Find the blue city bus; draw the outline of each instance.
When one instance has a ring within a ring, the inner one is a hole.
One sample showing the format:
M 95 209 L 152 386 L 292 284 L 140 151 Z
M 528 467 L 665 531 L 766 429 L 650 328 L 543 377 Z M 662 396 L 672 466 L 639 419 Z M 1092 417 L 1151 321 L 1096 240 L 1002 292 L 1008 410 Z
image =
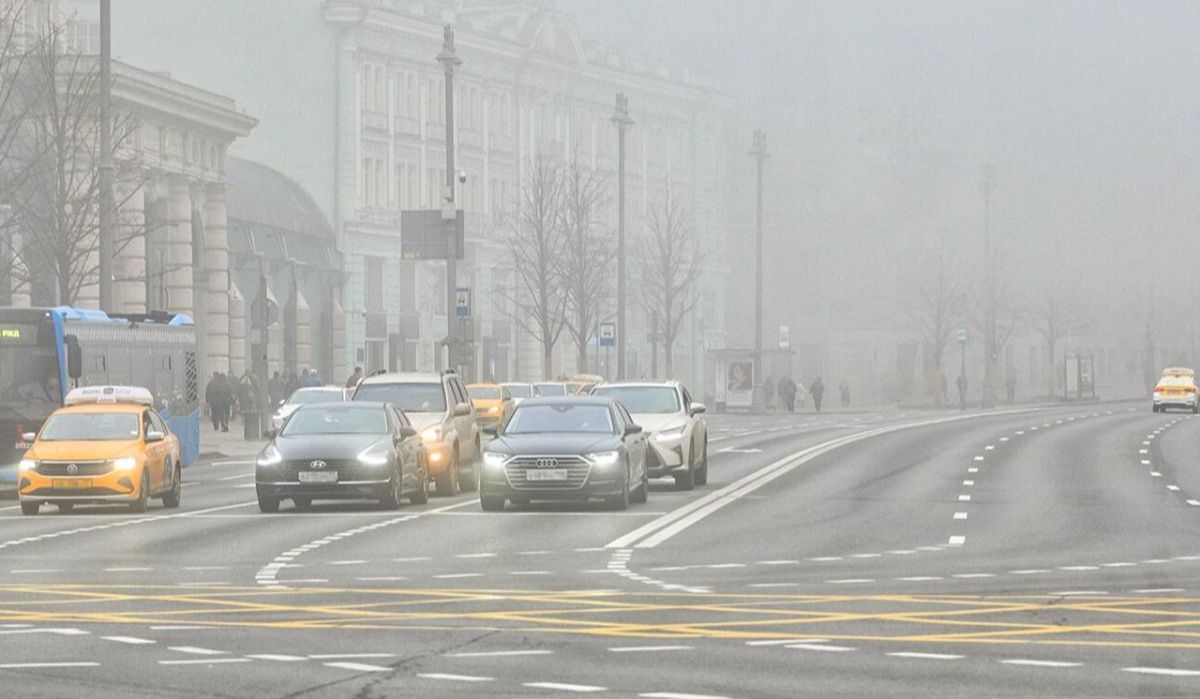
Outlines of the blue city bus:
M 180 440 L 182 465 L 187 466 L 198 458 L 201 413 L 195 325 L 189 316 L 161 313 L 120 315 L 61 306 L 53 309 L 0 307 L 0 482 L 15 483 L 16 466 L 31 445 L 23 440 L 23 433 L 38 431 L 46 418 L 61 405 L 69 388 L 91 385 L 125 385 L 146 387 L 153 394 L 160 414 Z

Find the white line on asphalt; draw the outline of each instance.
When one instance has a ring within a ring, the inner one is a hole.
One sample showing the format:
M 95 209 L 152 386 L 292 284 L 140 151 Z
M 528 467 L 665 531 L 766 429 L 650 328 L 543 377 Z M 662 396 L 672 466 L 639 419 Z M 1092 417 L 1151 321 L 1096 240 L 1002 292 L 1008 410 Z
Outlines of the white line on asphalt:
M 943 578 L 939 576 L 911 576 L 909 577 L 903 577 L 895 578 L 895 580 L 909 582 L 909 581 L 916 582 L 931 581 L 942 580 Z
M 879 553 L 864 553 L 862 554 L 853 554 L 849 556 L 849 558 L 856 559 L 861 559 L 881 557 L 883 555 Z
M 807 560 L 814 562 L 827 562 L 838 561 L 843 560 L 843 557 L 837 556 L 827 556 L 823 557 L 818 557 L 808 558 Z
M 874 583 L 875 579 L 858 578 L 860 579 L 843 579 L 831 580 L 825 581 L 829 584 L 861 584 Z
M 968 519 L 968 512 L 955 512 L 952 519 L 959 520 L 964 520 Z
M 970 494 L 960 494 L 958 497 L 958 501 L 963 502 L 968 502 L 972 499 Z
M 776 560 L 756 561 L 755 563 L 759 565 L 786 565 L 799 564 L 799 560 L 788 560 Z
M 445 657 L 458 658 L 506 657 L 515 656 L 525 656 L 548 655 L 555 653 L 551 650 L 537 650 L 532 649 L 528 650 L 483 651 L 477 652 L 462 652 L 449 654 Z
M 425 556 L 421 556 L 419 557 L 394 558 L 393 561 L 398 562 L 414 562 L 427 561 L 431 560 L 431 557 Z
M 793 649 L 818 651 L 829 652 L 848 652 L 857 650 L 856 648 L 843 646 L 820 644 L 814 644 L 802 643 L 800 644 L 793 644 L 785 646 L 786 648 Z
M 258 660 L 263 660 L 279 662 L 302 662 L 307 660 L 307 658 L 300 656 L 273 654 L 257 654 L 255 655 L 248 655 L 246 657 Z
M 531 570 L 527 571 L 509 571 L 508 575 L 521 576 L 540 576 L 553 574 L 552 571 L 540 570 Z
M 986 447 L 985 445 L 985 450 L 993 450 L 995 449 L 995 445 L 987 445 Z
M 232 476 L 228 476 L 217 479 L 219 481 L 227 481 L 254 477 L 256 475 L 253 473 L 249 473 L 245 474 L 237 474 Z
M 982 455 L 977 455 L 974 457 L 974 461 L 978 462 L 980 461 L 984 461 L 984 456 Z
M 827 639 L 811 638 L 795 638 L 791 639 L 781 639 L 757 640 L 747 641 L 745 645 L 752 646 L 785 646 L 791 644 L 803 644 L 824 643 Z
M 1128 562 L 1113 562 L 1107 563 L 1100 564 L 1104 567 L 1116 568 L 1119 567 L 1129 567 L 1136 566 L 1136 563 Z
M 1019 665 L 1027 666 L 1060 668 L 1079 667 L 1082 663 L 1075 662 L 1036 660 L 1022 659 L 1008 659 L 999 661 L 1004 664 Z
M 308 658 L 314 660 L 339 660 L 362 659 L 370 659 L 391 658 L 396 657 L 395 654 L 387 653 L 360 653 L 356 654 L 323 654 L 309 655 Z
M 1002 436 L 1004 437 L 1000 437 L 998 441 L 1004 442 L 1009 441 L 1010 438 L 1006 436 Z
M 1150 465 L 1151 461 L 1147 459 L 1142 459 L 1141 462 L 1142 465 Z
M 962 483 L 963 486 L 974 486 L 975 482 L 974 480 L 964 480 Z
M 332 662 L 323 664 L 327 667 L 342 669 L 357 672 L 391 672 L 392 668 L 381 666 L 350 662 Z
M 1168 490 L 1173 491 L 1178 491 L 1180 490 L 1179 486 L 1172 484 L 1167 486 L 1166 486 Z
M 966 574 L 956 574 L 952 577 L 964 579 L 989 578 L 996 577 L 991 573 L 970 573 Z
M 183 570 L 196 572 L 205 571 L 227 570 L 230 566 L 185 566 Z
M 1108 593 L 1104 591 L 1061 591 L 1059 592 L 1049 593 L 1054 596 L 1106 596 Z
M 227 461 L 223 461 L 215 462 L 211 465 L 216 466 L 241 465 L 252 465 L 257 462 L 254 460 L 229 460 Z
M 434 575 L 433 577 L 437 579 L 451 579 L 466 578 L 481 577 L 482 573 L 458 573 L 456 574 L 446 574 Z
M 531 683 L 524 683 L 524 686 L 532 688 L 558 690 L 571 692 L 584 693 L 600 692 L 607 691 L 607 688 L 598 686 L 582 685 L 562 683 L 546 682 L 535 682 Z
M 401 576 L 369 576 L 365 577 L 357 577 L 356 580 L 363 582 L 395 582 L 408 580 L 408 578 Z
M 1011 574 L 1020 575 L 1039 574 L 1043 574 L 1052 572 L 1048 569 L 1025 569 L 1023 570 L 1013 570 L 1008 572 Z
M 1186 500 L 1187 504 L 1191 505 L 1192 506 L 1200 506 L 1200 501 L 1193 499 L 1190 499 Z
M 123 636 L 104 636 L 102 640 L 105 640 L 127 644 L 133 645 L 150 644 L 156 644 L 154 640 L 135 637 Z
M 1099 568 L 1096 566 L 1084 565 L 1076 565 L 1074 566 L 1060 566 L 1058 570 L 1071 571 L 1081 571 L 1096 570 Z
M 948 545 L 955 546 L 961 546 L 965 544 L 966 537 L 962 535 L 956 535 L 954 536 L 950 536 L 948 541 Z
M 912 652 L 890 652 L 886 654 L 893 657 L 921 659 L 952 660 L 962 659 L 965 656 L 959 655 L 934 653 Z
M 1131 591 L 1138 594 L 1176 593 L 1184 592 L 1184 588 L 1146 588 L 1142 589 L 1137 589 Z
M 1156 471 L 1151 471 L 1150 474 L 1153 477 L 1157 478 L 1161 477 L 1161 473 Z
M 969 473 L 978 473 L 979 468 L 975 467 L 971 467 L 967 469 L 968 474 Z
M 207 626 L 199 625 L 153 625 L 148 628 L 157 631 L 199 630 L 221 630 L 228 627 Z
M 16 569 L 14 570 L 9 570 L 10 574 L 34 574 L 51 573 L 62 572 L 62 569 Z
M 728 699 L 728 697 L 715 695 L 705 695 L 685 693 L 664 692 L 641 693 L 637 696 L 649 699 Z
M 252 662 L 248 657 L 241 657 L 239 658 L 211 658 L 180 660 L 162 660 L 158 661 L 158 665 L 197 665 L 220 664 L 243 663 Z
M 1144 667 L 1126 667 L 1121 671 L 1134 673 L 1164 675 L 1169 676 L 1200 676 L 1200 671 L 1166 668 Z
M 366 560 L 340 560 L 338 561 L 331 561 L 327 563 L 327 565 L 338 566 L 344 566 L 361 565 L 370 562 Z
M 798 586 L 800 583 L 790 582 L 781 582 L 777 583 L 752 583 L 747 585 L 748 587 L 755 588 L 768 588 L 791 587 Z
M 495 557 L 498 555 L 495 553 L 472 553 L 468 554 L 456 554 L 455 558 L 466 559 L 489 558 Z
M 169 647 L 169 650 L 183 653 L 199 655 L 223 655 L 228 654 L 227 651 L 204 648 L 200 647 L 182 646 Z
M 630 652 L 655 652 L 668 651 L 693 650 L 693 646 L 681 645 L 661 645 L 657 646 L 629 646 L 611 647 L 607 649 L 611 652 L 617 653 Z
M 0 664 L 0 669 L 29 669 L 52 668 L 91 667 L 96 667 L 101 664 L 98 662 L 36 662 L 32 663 L 22 663 Z
M 150 567 L 111 567 L 104 569 L 104 572 L 145 572 L 154 570 Z

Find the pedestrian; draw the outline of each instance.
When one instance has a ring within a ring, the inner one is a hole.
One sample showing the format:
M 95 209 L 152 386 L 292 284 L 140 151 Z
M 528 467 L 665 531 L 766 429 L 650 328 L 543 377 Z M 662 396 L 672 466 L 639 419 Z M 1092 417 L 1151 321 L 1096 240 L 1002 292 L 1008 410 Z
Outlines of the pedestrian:
M 844 410 L 849 408 L 851 399 L 850 388 L 848 384 L 845 380 L 842 380 L 839 386 L 839 390 L 841 401 L 841 406 Z
M 1006 387 L 1008 403 L 1011 404 L 1015 403 L 1015 396 L 1017 381 L 1015 373 L 1010 373 L 1006 380 Z
M 300 387 L 318 387 L 322 385 L 321 380 L 316 371 L 308 368 L 304 368 L 299 384 Z
M 279 371 L 275 371 L 268 383 L 268 389 L 270 404 L 274 406 L 282 404 L 286 397 L 285 393 L 286 385 L 285 380 Z
M 219 395 L 220 391 L 221 375 L 220 371 L 214 371 L 212 376 L 205 389 L 205 403 L 207 404 L 214 431 L 220 430 L 220 412 L 219 407 L 220 399 Z
M 799 381 L 794 382 L 795 388 L 795 401 L 802 413 L 806 408 L 807 395 L 808 395 L 807 391 L 803 383 Z
M 246 370 L 237 385 L 237 401 L 244 420 L 249 419 L 249 415 L 256 413 L 257 385 L 249 370 Z
M 965 410 L 966 406 L 967 381 L 964 375 L 960 373 L 956 381 L 956 385 L 958 390 L 960 410 Z
M 811 383 L 809 387 L 809 392 L 813 399 L 815 410 L 819 413 L 821 409 L 823 394 L 825 389 L 822 380 L 817 376 Z
M 772 410 L 774 395 L 774 383 L 771 377 L 769 375 L 764 378 L 763 383 L 764 408 L 768 411 Z
M 352 374 L 348 378 L 345 384 L 345 388 L 354 389 L 363 378 L 363 368 L 360 366 L 356 366 Z
M 778 390 L 781 402 L 781 409 L 790 413 L 794 412 L 796 389 L 796 385 L 790 376 L 785 376 L 780 379 Z
M 217 386 L 216 401 L 218 417 L 218 426 L 222 432 L 229 432 L 228 426 L 232 409 L 234 402 L 234 395 L 230 377 L 225 374 L 220 374 Z
M 291 396 L 299 386 L 299 380 L 294 370 L 289 370 L 286 375 L 284 395 L 285 393 L 285 400 Z

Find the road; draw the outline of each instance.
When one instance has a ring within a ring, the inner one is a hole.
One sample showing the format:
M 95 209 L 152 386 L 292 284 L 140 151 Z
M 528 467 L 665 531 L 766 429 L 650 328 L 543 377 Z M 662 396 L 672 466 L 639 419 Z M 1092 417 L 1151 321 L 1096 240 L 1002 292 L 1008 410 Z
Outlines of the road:
M 1200 468 L 1200 422 L 1185 414 L 1154 414 L 1141 402 L 1000 410 L 989 413 L 905 412 L 710 417 L 711 485 L 686 493 L 656 481 L 648 504 L 622 512 L 542 505 L 485 514 L 469 494 L 390 512 L 343 504 L 262 516 L 254 504 L 252 463 L 237 460 L 200 463 L 186 470 L 183 508 L 136 515 L 98 508 L 23 517 L 11 502 L 0 508 L 0 678 L 23 694 L 111 696 L 561 696 L 582 693 L 653 697 L 940 694 L 1200 695 Z

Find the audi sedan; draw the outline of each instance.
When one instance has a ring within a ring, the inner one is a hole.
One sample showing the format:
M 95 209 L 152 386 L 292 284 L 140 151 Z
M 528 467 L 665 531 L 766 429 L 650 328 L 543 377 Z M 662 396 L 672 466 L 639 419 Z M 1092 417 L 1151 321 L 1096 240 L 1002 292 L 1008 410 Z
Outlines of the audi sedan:
M 546 398 L 528 398 L 519 404 L 504 424 L 484 428 L 496 436 L 484 448 L 480 499 L 482 510 L 501 511 L 508 501 L 521 505 L 537 500 L 578 501 L 601 499 L 612 509 L 623 510 L 631 503 L 645 503 L 648 495 L 648 474 L 646 468 L 646 437 L 623 406 L 609 398 L 577 397 Z
M 421 439 L 404 414 L 392 404 L 364 402 L 311 404 L 299 406 L 277 434 L 271 431 L 272 440 L 259 454 L 256 464 L 256 488 L 260 510 L 267 513 L 278 511 L 281 500 L 290 499 L 297 508 L 305 509 L 318 499 L 373 499 L 389 510 L 398 508 L 404 496 L 414 504 L 426 503 L 428 478 L 426 452 Z

